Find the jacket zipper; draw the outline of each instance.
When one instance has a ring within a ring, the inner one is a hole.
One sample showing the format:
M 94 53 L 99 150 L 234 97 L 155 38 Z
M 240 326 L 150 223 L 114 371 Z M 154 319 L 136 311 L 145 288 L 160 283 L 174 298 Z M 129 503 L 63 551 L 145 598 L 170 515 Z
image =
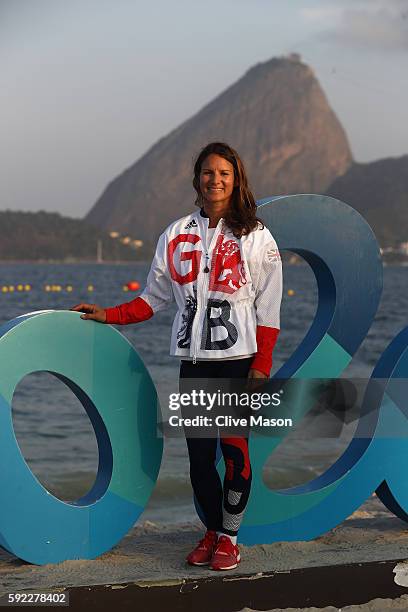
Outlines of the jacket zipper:
M 196 317 L 200 308 L 201 302 L 201 298 L 203 294 L 208 295 L 209 279 L 211 271 L 211 267 L 207 266 L 210 259 L 209 253 L 209 249 L 211 244 L 216 245 L 220 231 L 218 226 L 224 222 L 221 219 L 218 223 L 216 230 L 209 244 L 207 242 L 207 234 L 206 237 L 206 249 L 205 254 L 206 262 L 203 271 L 205 275 L 204 279 L 202 280 L 202 284 L 205 284 L 205 291 L 200 291 L 200 284 L 197 278 L 197 308 Z M 199 319 L 197 319 L 197 328 L 195 335 L 194 340 L 193 364 L 196 364 L 197 360 L 197 356 L 198 348 L 197 349 L 198 342 L 201 338 L 201 335 L 199 325 Z M 206 315 L 206 308 L 204 311 L 204 318 Z M 201 227 L 200 229 L 202 234 Z
M 197 308 L 196 317 L 198 312 L 204 311 L 204 317 L 205 315 L 205 310 L 202 308 L 203 304 L 203 295 L 208 292 L 208 286 L 209 284 L 208 279 L 209 273 L 205 273 L 205 277 L 202 281 L 202 283 L 205 283 L 206 287 L 205 286 L 206 291 L 204 292 L 204 288 L 200 289 L 199 283 L 197 283 Z M 200 327 L 200 316 L 197 319 L 197 329 L 195 334 L 194 343 L 193 364 L 196 364 L 197 360 L 198 344 L 201 338 Z M 208 252 L 206 252 L 206 257 L 208 257 Z

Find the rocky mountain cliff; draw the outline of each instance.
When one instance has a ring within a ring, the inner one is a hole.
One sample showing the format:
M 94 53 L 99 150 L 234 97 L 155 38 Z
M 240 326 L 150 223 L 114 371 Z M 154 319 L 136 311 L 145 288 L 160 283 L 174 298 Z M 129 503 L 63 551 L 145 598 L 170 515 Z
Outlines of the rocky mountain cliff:
M 327 194 L 344 201 L 360 212 L 372 227 L 381 247 L 395 247 L 399 243 L 408 241 L 408 155 L 397 158 L 388 158 L 368 163 L 353 163 L 344 175 L 336 179 L 328 189 Z
M 86 217 L 86 221 L 106 230 L 119 230 L 145 241 L 146 245 L 153 246 L 160 232 L 172 221 L 194 210 L 194 192 L 191 186 L 193 159 L 203 146 L 213 140 L 225 141 L 238 150 L 246 165 L 255 197 L 302 192 L 324 192 L 335 178 L 345 173 L 353 160 L 345 132 L 331 108 L 312 70 L 295 55 L 285 58 L 277 58 L 254 66 L 239 80 L 192 117 L 159 141 L 133 165 L 111 182 Z

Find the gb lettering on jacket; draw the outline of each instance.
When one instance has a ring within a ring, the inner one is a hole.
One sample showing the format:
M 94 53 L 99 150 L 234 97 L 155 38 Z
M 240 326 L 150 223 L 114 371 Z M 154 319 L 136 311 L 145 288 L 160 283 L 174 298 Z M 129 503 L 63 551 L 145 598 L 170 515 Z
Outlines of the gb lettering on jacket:
M 257 325 L 279 328 L 279 312 L 282 290 L 282 276 L 281 261 L 276 243 L 268 229 L 259 227 L 248 235 L 237 239 L 221 219 L 207 245 L 208 218 L 198 211 L 171 224 L 160 237 L 145 289 L 141 296 L 156 313 L 175 298 L 178 308 L 172 329 L 171 354 L 183 357 L 202 358 L 230 358 L 255 354 L 257 349 L 256 336 Z

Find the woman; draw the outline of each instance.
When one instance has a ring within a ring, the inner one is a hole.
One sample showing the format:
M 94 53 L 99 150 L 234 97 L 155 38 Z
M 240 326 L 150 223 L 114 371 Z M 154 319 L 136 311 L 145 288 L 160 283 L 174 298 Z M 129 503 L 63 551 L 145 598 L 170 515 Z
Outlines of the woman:
M 85 312 L 81 318 L 116 324 L 143 322 L 175 299 L 179 308 L 172 329 L 171 354 L 181 357 L 180 379 L 197 378 L 244 378 L 259 379 L 268 378 L 272 364 L 272 353 L 279 331 L 279 314 L 282 291 L 282 268 L 277 245 L 269 231 L 256 216 L 256 204 L 249 187 L 244 167 L 236 151 L 224 143 L 215 142 L 208 145 L 201 151 L 194 165 L 193 185 L 197 194 L 196 203 L 199 210 L 171 224 L 160 236 L 145 288 L 141 296 L 128 303 L 105 309 L 93 304 L 79 304 L 72 309 Z M 251 472 L 247 437 L 221 437 L 220 443 L 226 467 L 223 487 L 215 465 L 217 438 L 187 437 L 191 483 L 204 516 L 207 532 L 187 558 L 187 562 L 193 565 L 210 565 L 213 570 L 234 569 L 240 561 L 237 535 L 249 496 L 251 481 Z

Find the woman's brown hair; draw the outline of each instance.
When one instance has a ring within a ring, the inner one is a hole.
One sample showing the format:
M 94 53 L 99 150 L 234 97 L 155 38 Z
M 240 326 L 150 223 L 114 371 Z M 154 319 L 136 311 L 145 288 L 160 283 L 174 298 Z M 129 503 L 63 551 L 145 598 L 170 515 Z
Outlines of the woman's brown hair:
M 199 154 L 194 164 L 194 171 L 193 186 L 197 194 L 195 204 L 200 207 L 204 206 L 200 187 L 200 178 L 201 168 L 204 161 L 209 155 L 214 154 L 218 155 L 231 163 L 234 169 L 234 178 L 237 182 L 232 194 L 231 206 L 224 219 L 226 224 L 238 238 L 249 233 L 258 227 L 259 222 L 263 228 L 264 224 L 256 215 L 257 206 L 253 195 L 248 184 L 248 181 L 244 166 L 237 152 L 231 147 L 225 143 L 219 142 L 212 142 L 203 148 Z

